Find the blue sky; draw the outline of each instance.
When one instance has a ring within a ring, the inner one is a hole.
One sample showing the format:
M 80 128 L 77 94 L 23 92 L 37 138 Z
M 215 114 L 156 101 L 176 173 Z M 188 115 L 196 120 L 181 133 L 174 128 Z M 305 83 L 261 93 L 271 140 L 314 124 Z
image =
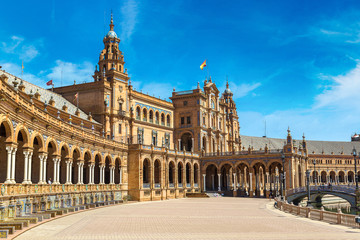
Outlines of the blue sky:
M 7 71 L 20 76 L 22 59 L 24 63 L 24 79 L 44 87 L 48 79 L 53 79 L 56 86 L 72 84 L 74 80 L 78 82 L 92 81 L 92 74 L 103 46 L 102 39 L 109 29 L 110 11 L 114 13 L 115 30 L 121 39 L 120 48 L 124 54 L 127 68 L 134 87 L 163 98 L 170 97 L 173 87 L 178 91 L 194 88 L 198 82 L 203 83 L 207 72 L 198 68 L 206 58 L 210 74 L 220 90 L 224 90 L 227 75 L 237 104 L 242 135 L 264 136 L 264 123 L 266 119 L 267 137 L 284 138 L 289 125 L 295 138 L 300 138 L 304 132 L 307 139 L 349 141 L 351 134 L 360 130 L 360 1 L 288 1 L 189 1 L 131 1 L 19 1 L 3 2 L 0 8 L 5 9 L 0 16 L 0 64 Z

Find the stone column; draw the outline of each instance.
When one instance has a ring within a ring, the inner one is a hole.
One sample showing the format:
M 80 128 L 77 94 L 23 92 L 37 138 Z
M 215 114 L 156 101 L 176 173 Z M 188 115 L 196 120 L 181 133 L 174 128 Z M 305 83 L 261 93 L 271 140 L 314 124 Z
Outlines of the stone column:
M 77 163 L 78 167 L 78 175 L 77 184 L 81 184 L 81 183 L 82 175 L 81 177 L 82 173 L 81 174 L 82 170 L 82 163 L 80 162 Z
M 16 154 L 17 148 L 13 148 L 12 154 L 11 157 L 11 183 L 15 183 L 14 184 L 16 183 L 15 178 L 15 168 Z
M 47 160 L 48 156 L 46 155 L 44 155 L 42 163 L 43 163 L 42 180 L 41 180 L 42 182 L 40 183 L 46 183 L 47 167 Z
M 70 184 L 69 177 L 70 179 L 70 161 L 68 161 L 64 162 L 66 163 L 66 179 L 65 184 Z
M 28 167 L 27 182 L 28 184 L 32 184 L 31 178 L 32 174 L 32 160 L 33 152 L 30 152 L 28 158 Z
M 114 184 L 114 167 L 111 167 L 110 170 L 110 184 Z
M 103 182 L 102 183 L 103 177 L 103 175 L 102 166 L 98 166 L 100 167 L 100 178 L 99 183 L 102 184 Z
M 12 183 L 11 180 L 11 171 L 12 159 L 12 155 L 13 147 L 8 146 L 6 147 L 7 153 L 7 175 L 5 183 Z
M 92 184 L 92 166 L 94 165 L 90 165 L 88 166 L 89 174 L 89 179 L 88 183 L 91 184 Z
M 203 174 L 203 190 L 205 193 L 206 189 L 206 174 Z
M 218 174 L 218 191 L 221 191 L 221 181 L 220 183 L 221 178 L 221 174 Z
M 194 138 L 192 138 L 192 145 L 191 152 L 195 151 L 194 150 Z
M 84 163 L 81 163 L 80 178 L 80 184 L 81 184 L 85 183 L 83 181 L 84 176 L 83 178 L 84 174 Z
M 60 184 L 60 166 L 61 158 L 59 158 L 57 159 L 56 168 L 57 168 L 56 173 L 57 175 L 56 176 L 57 182 L 55 183 Z
M 44 169 L 43 160 L 43 156 L 40 155 L 39 157 L 40 163 L 39 179 L 39 180 L 38 184 L 42 184 L 43 180 L 44 176 L 43 178 L 43 167 Z
M 249 174 L 249 196 L 252 197 L 253 197 L 253 190 L 252 181 L 253 183 L 252 175 L 253 175 L 251 171 Z
M 233 173 L 234 179 L 234 191 L 237 191 L 237 185 L 236 187 L 237 183 L 236 178 L 236 173 Z
M 71 161 L 70 160 L 69 167 L 69 184 L 72 184 L 72 166 L 73 162 Z
M 22 184 L 27 184 L 28 176 L 28 159 L 30 152 L 26 151 L 23 152 L 24 156 L 24 175 Z

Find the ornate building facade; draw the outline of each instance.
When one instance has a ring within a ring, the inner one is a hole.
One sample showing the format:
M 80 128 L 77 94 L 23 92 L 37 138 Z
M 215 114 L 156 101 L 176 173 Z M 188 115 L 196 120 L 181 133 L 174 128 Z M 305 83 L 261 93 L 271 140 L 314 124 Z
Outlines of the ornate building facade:
M 120 40 L 114 30 L 114 24 L 111 18 L 110 30 L 103 40 L 104 46 L 93 76 L 93 82 L 73 85 L 46 90 L 0 69 L 0 171 L 1 193 L 0 220 L 66 206 L 120 200 L 129 196 L 138 201 L 158 200 L 185 197 L 187 193 L 218 191 L 229 193 L 234 196 L 265 197 L 279 190 L 280 176 L 284 176 L 286 190 L 306 186 L 305 170 L 311 169 L 313 183 L 354 184 L 356 173 L 352 168 L 354 159 L 351 153 L 353 147 L 360 149 L 360 142 L 330 142 L 294 140 L 289 129 L 285 139 L 260 138 L 240 135 L 239 117 L 229 84 L 222 94 L 211 78 L 204 81 L 204 87 L 191 90 L 172 93 L 171 102 L 159 99 L 135 90 L 132 85 L 125 66 L 124 56 L 119 47 Z M 78 104 L 73 104 L 76 95 L 79 99 Z

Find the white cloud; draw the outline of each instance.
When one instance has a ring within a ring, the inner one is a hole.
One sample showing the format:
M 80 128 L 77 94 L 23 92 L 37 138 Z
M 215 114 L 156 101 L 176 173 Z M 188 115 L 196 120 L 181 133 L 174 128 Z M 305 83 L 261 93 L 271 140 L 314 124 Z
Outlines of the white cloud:
M 46 78 L 50 80 L 51 78 L 54 82 L 56 86 L 60 86 L 62 81 L 62 85 L 69 85 L 74 83 L 74 79 L 78 83 L 89 82 L 93 80 L 91 76 L 94 72 L 94 66 L 92 63 L 84 61 L 83 63 L 77 64 L 69 62 L 65 62 L 61 60 L 56 60 L 56 65 L 49 71 L 51 72 L 46 75 Z
M 21 72 L 22 70 L 20 65 L 17 65 L 12 63 L 6 62 L 1 62 L 0 60 L 0 64 L 2 67 L 2 69 L 9 73 L 21 78 Z M 39 86 L 42 87 L 44 83 L 44 81 L 42 80 L 37 76 L 33 74 L 26 72 L 25 71 L 22 77 L 24 80 Z
M 233 96 L 234 99 L 237 99 L 245 96 L 252 92 L 254 90 L 261 86 L 261 83 L 253 83 L 249 84 L 245 83 L 238 85 L 237 85 L 231 81 L 229 84 L 230 89 L 234 95 Z
M 331 82 L 327 85 L 323 85 L 324 90 L 321 94 L 317 95 L 315 99 L 316 101 L 314 107 L 317 109 L 326 107 L 330 108 L 353 109 L 360 112 L 360 105 L 358 104 L 360 101 L 360 62 L 358 59 L 356 67 L 345 74 L 336 76 L 327 76 L 324 74 L 321 75 L 321 78 Z
M 121 32 L 121 40 L 125 39 L 128 43 L 131 39 L 132 34 L 135 32 L 135 26 L 137 23 L 137 18 L 139 11 L 139 3 L 133 0 L 127 0 L 121 8 L 122 17 L 121 26 L 122 31 Z
M 41 41 L 38 40 L 33 43 L 29 44 L 30 43 L 25 43 L 25 39 L 21 37 L 17 36 L 12 36 L 10 41 L 1 43 L 1 49 L 4 53 L 16 55 L 22 60 L 25 62 L 29 62 L 39 55 L 39 52 L 36 45 L 42 45 Z

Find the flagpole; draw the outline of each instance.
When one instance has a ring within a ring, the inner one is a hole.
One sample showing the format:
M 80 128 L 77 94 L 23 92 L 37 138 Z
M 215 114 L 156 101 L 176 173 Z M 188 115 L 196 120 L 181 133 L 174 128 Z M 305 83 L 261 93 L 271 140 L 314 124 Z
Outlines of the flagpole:
M 77 93 L 77 108 L 80 108 L 78 107 L 79 105 L 79 93 Z

